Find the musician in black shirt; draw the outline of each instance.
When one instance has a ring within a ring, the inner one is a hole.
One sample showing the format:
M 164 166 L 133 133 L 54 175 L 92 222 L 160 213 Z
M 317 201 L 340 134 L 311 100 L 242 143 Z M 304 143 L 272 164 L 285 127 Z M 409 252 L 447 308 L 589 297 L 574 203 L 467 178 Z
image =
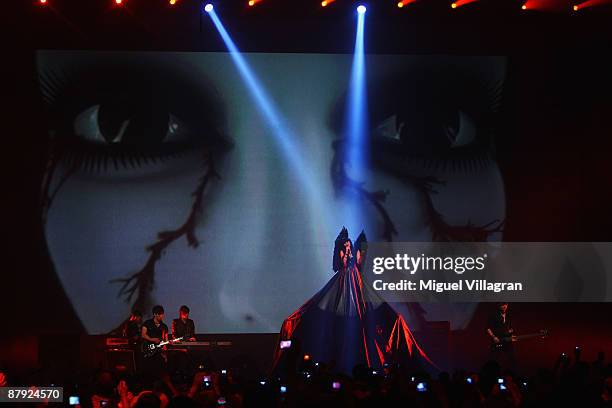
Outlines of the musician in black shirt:
M 152 308 L 153 318 L 146 321 L 143 325 L 141 333 L 143 340 L 153 343 L 157 344 L 161 342 L 167 340 L 168 333 L 168 329 L 167 325 L 163 321 L 164 315 L 164 311 L 163 306 L 157 305 Z
M 139 343 L 141 335 L 142 317 L 142 313 L 137 310 L 133 310 L 129 318 L 122 327 L 122 336 L 128 338 L 130 345 L 136 345 Z
M 172 321 L 172 338 L 174 339 L 182 337 L 184 341 L 195 341 L 195 326 L 193 320 L 189 319 L 190 310 L 187 305 L 182 305 L 179 310 L 179 318 Z
M 508 303 L 504 302 L 499 304 L 496 312 L 489 317 L 487 325 L 486 331 L 492 342 L 492 354 L 491 358 L 496 361 L 501 365 L 512 369 L 516 369 L 516 363 L 513 343 L 515 339 L 513 326 L 512 325 L 512 320 L 508 311 Z
M 500 303 L 497 311 L 489 317 L 487 327 L 487 333 L 491 338 L 494 343 L 500 343 L 503 338 L 511 337 L 513 332 L 511 319 L 508 310 L 508 303 Z
M 141 330 L 141 335 L 144 345 L 155 344 L 168 340 L 168 326 L 163 322 L 164 314 L 164 307 L 157 305 L 152 308 L 153 318 L 146 321 L 144 323 Z M 155 353 L 153 356 L 144 358 L 143 361 L 143 369 L 145 372 L 154 376 L 160 376 L 165 373 L 166 357 L 164 353 Z

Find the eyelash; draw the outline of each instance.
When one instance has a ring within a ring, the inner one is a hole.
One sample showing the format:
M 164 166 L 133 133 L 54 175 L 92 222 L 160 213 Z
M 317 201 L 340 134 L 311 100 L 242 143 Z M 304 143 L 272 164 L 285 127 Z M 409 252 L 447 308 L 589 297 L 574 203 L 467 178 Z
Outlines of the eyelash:
M 104 146 L 96 147 L 85 142 L 81 142 L 72 137 L 68 137 L 62 144 L 63 158 L 63 162 L 68 168 L 76 167 L 76 170 L 83 171 L 89 173 L 101 173 L 113 170 L 118 171 L 124 169 L 137 169 L 150 164 L 155 164 L 178 158 L 193 153 L 193 149 L 184 147 L 176 148 L 169 145 L 166 152 L 151 152 L 133 151 L 118 149 L 110 149 Z

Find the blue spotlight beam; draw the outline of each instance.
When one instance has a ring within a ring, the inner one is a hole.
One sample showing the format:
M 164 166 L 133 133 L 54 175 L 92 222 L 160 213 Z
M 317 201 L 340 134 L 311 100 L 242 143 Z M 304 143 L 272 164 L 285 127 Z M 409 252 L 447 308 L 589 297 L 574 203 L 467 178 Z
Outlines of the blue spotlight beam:
M 238 71 L 254 100 L 257 107 L 267 122 L 276 141 L 298 177 L 308 196 L 315 206 L 318 217 L 327 225 L 331 219 L 328 211 L 321 199 L 321 188 L 316 184 L 310 171 L 303 158 L 304 154 L 294 142 L 295 138 L 283 122 L 272 101 L 265 91 L 220 20 L 213 8 L 207 6 L 206 10 L 223 40 Z
M 351 177 L 361 182 L 365 181 L 367 163 L 364 153 L 366 147 L 367 117 L 367 106 L 365 76 L 364 35 L 366 7 L 362 5 L 357 8 L 357 25 L 353 60 L 347 102 L 347 119 L 345 161 L 350 167 L 350 173 Z M 358 229 L 365 227 L 364 215 L 360 204 L 360 200 L 352 199 L 349 224 Z
M 349 162 L 354 172 L 353 174 L 355 178 L 362 180 L 364 176 L 364 157 L 363 152 L 365 148 L 365 140 L 367 109 L 366 105 L 365 74 L 364 39 L 364 33 L 365 17 L 364 13 L 359 13 L 358 18 L 355 45 L 349 91 L 348 141 L 350 148 L 348 149 L 349 157 Z

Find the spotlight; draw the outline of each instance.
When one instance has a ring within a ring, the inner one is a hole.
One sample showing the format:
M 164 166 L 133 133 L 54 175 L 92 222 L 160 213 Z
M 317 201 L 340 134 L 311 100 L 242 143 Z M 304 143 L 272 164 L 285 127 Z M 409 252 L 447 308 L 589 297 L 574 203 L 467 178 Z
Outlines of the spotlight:
M 47 2 L 47 0 L 39 0 L 39 2 L 41 5 L 45 5 Z
M 478 0 L 456 0 L 451 4 L 451 8 L 456 9 L 465 5 L 466 5 L 480 1 Z
M 210 3 L 209 3 L 205 5 L 204 9 L 207 13 L 211 13 L 213 10 L 213 5 Z
M 248 6 L 252 7 L 253 6 L 254 6 L 262 0 L 249 0 L 248 2 Z
M 360 14 L 365 14 L 366 10 L 366 7 L 363 5 L 359 5 L 357 8 L 357 12 Z
M 223 25 L 220 18 L 212 9 L 208 14 L 226 46 L 231 58 L 259 113 L 268 125 L 269 131 L 265 132 L 273 137 L 281 154 L 287 158 L 287 162 L 296 174 L 306 197 L 310 197 L 312 210 L 321 215 L 322 223 L 331 223 L 331 219 L 327 209 L 329 205 L 320 198 L 320 186 L 317 179 L 313 177 L 313 173 L 304 153 L 301 149 L 301 138 L 298 138 L 276 106 L 274 100 L 268 95 L 267 91 L 240 51 Z M 365 18 L 359 18 L 362 22 Z
M 578 5 L 574 5 L 573 7 L 573 11 L 578 11 L 579 7 Z
M 175 5 L 177 1 L 178 0 L 169 0 L 169 4 L 171 5 Z
M 309 361 L 310 359 L 310 355 L 306 354 L 305 354 L 303 358 L 305 362 L 306 361 Z
M 523 4 L 521 7 L 522 10 L 526 10 L 527 8 L 526 4 Z
M 417 0 L 401 0 L 397 3 L 397 7 L 399 8 L 403 8 L 408 5 L 415 2 Z
M 122 5 L 122 0 L 115 0 L 115 3 L 118 5 Z

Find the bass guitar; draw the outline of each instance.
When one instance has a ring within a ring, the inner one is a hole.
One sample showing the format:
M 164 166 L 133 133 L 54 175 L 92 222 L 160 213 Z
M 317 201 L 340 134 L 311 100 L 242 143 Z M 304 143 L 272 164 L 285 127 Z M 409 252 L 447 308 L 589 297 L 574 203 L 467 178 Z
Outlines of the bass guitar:
M 499 337 L 500 342 L 498 343 L 492 342 L 491 347 L 492 351 L 501 350 L 505 350 L 509 343 L 532 338 L 539 338 L 544 339 L 549 335 L 548 330 L 544 329 L 538 332 L 522 335 L 514 336 Z

